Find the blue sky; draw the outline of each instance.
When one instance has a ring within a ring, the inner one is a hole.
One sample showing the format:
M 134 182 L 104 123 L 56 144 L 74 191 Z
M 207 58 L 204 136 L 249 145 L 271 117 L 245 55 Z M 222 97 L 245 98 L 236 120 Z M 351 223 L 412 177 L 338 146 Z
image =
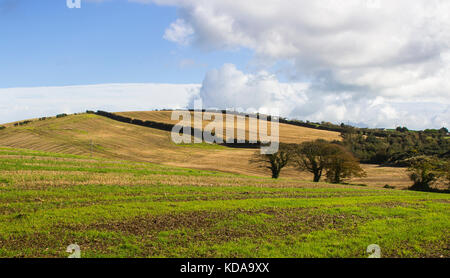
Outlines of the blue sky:
M 222 51 L 206 50 L 189 46 L 175 44 L 163 39 L 164 31 L 177 17 L 177 8 L 118 1 L 109 1 L 101 3 L 82 2 L 82 9 L 68 9 L 65 0 L 0 0 L 0 39 L 0 88 L 19 87 L 50 86 L 109 83 L 201 83 L 206 71 L 211 68 L 219 67 L 226 61 L 243 67 L 250 56 L 250 51 Z

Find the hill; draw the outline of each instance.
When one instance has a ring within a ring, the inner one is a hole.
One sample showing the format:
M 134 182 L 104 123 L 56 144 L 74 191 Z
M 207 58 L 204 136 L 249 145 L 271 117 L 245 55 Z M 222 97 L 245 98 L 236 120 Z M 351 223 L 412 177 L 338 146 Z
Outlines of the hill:
M 170 133 L 166 131 L 124 123 L 92 114 L 77 114 L 59 118 L 48 118 L 42 121 L 36 120 L 23 125 L 9 127 L 0 131 L 0 146 L 79 155 L 91 155 L 98 157 L 157 163 L 167 165 L 260 176 L 270 176 L 266 171 L 248 163 L 255 150 L 251 149 L 229 148 L 222 146 L 205 144 L 176 145 L 170 141 Z M 410 184 L 403 168 L 379 167 L 372 165 L 363 165 L 369 175 L 365 178 L 355 179 L 354 183 L 381 187 L 388 184 L 401 188 Z M 280 139 L 290 141 L 295 137 L 284 133 L 292 133 L 299 137 L 298 142 L 322 136 L 326 139 L 337 138 L 337 133 L 333 132 L 294 126 L 280 126 Z M 128 114 L 140 112 L 127 112 L 123 115 L 139 117 L 143 120 L 147 119 L 170 123 L 170 114 L 167 110 L 156 112 L 141 112 L 141 114 Z M 283 171 L 281 176 L 294 177 L 300 180 L 310 180 L 310 176 L 291 168 Z
M 281 123 L 279 125 L 279 141 L 285 143 L 299 143 L 319 139 L 330 140 L 328 141 L 337 140 L 341 140 L 340 133 L 331 131 L 321 130 Z M 145 121 L 151 121 L 172 124 L 176 124 L 180 122 L 177 120 L 171 120 L 172 111 L 136 111 L 134 112 L 117 112 L 115 114 L 131 118 L 138 119 Z M 246 140 L 249 140 L 249 119 L 239 115 L 237 115 L 235 121 L 235 139 L 238 130 L 237 119 L 244 119 L 245 123 L 245 128 Z M 257 120 L 259 121 L 258 125 L 266 125 L 269 133 L 270 133 L 270 124 L 262 120 Z M 219 113 L 209 112 L 205 112 L 202 114 L 208 114 L 202 116 L 207 116 L 211 118 L 215 117 Z M 226 135 L 226 121 L 224 116 L 223 119 L 223 128 L 224 126 L 223 134 Z M 203 127 L 209 124 L 212 120 L 203 120 Z M 192 128 L 194 119 L 193 112 L 191 112 L 191 121 L 190 125 Z

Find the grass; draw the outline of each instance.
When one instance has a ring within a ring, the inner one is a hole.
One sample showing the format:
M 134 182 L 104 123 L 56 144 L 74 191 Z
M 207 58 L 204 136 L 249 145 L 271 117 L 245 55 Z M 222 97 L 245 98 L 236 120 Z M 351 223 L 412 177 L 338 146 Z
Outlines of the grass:
M 446 194 L 416 192 L 347 185 L 317 184 L 291 177 L 282 178 L 278 180 L 246 174 L 228 173 L 123 160 L 118 158 L 56 153 L 4 147 L 0 149 L 0 257 L 67 257 L 66 247 L 73 243 L 80 245 L 82 257 L 367 257 L 366 247 L 371 244 L 379 244 L 383 257 L 450 257 L 450 228 L 450 196 Z M 180 149 L 191 149 L 187 146 Z

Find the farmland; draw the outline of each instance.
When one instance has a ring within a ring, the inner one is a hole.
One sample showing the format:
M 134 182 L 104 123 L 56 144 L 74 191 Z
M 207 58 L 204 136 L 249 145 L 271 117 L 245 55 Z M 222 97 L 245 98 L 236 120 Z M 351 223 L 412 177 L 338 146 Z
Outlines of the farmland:
M 220 145 L 200 144 L 193 144 L 177 145 L 171 142 L 170 133 L 161 130 L 123 123 L 92 114 L 79 114 L 57 119 L 53 118 L 42 121 L 34 121 L 26 125 L 15 127 L 9 127 L 0 131 L 0 146 L 79 155 L 83 155 L 113 159 L 155 163 L 164 165 L 225 172 L 230 173 L 270 177 L 270 175 L 266 170 L 248 163 L 254 153 L 255 149 L 229 148 Z M 392 185 L 398 188 L 404 188 L 410 185 L 404 168 L 380 167 L 372 165 L 362 165 L 369 175 L 364 179 L 356 179 L 354 183 L 377 187 L 382 187 L 386 184 Z M 301 142 L 321 138 L 329 140 L 338 139 L 338 133 L 280 124 L 280 140 L 289 143 L 292 137 L 284 134 L 296 133 L 297 142 Z M 154 111 L 152 112 L 128 112 L 119 114 L 146 120 L 151 120 L 171 123 L 169 111 Z M 292 168 L 288 168 L 282 171 L 282 176 L 306 180 L 312 179 L 309 174 L 302 173 Z
M 211 144 L 177 145 L 171 142 L 169 132 L 120 122 L 92 114 L 78 114 L 60 118 L 50 118 L 0 130 L 0 257 L 67 257 L 66 248 L 69 244 L 79 244 L 83 257 L 367 257 L 366 247 L 371 244 L 379 244 L 383 257 L 449 257 L 450 198 L 448 194 L 418 192 L 399 190 L 409 185 L 404 168 L 380 167 L 376 165 L 362 165 L 368 173 L 367 177 L 355 179 L 349 184 L 312 183 L 309 175 L 290 168 L 283 170 L 280 180 L 271 179 L 266 171 L 247 162 L 255 149 L 229 148 Z M 321 131 L 298 127 L 296 131 L 301 141 L 319 135 Z M 281 126 L 281 139 L 290 140 Z M 384 184 L 394 185 L 397 189 L 383 189 Z M 167 121 L 166 112 L 152 115 L 158 115 Z M 322 134 L 326 139 L 332 133 L 326 132 Z
M 313 129 L 281 123 L 279 125 L 279 141 L 285 143 L 296 143 L 320 139 L 332 141 L 333 140 L 340 140 L 340 134 L 337 132 Z M 146 120 L 170 124 L 179 124 L 181 121 L 171 119 L 172 111 L 136 111 L 134 112 L 120 112 L 115 114 L 123 116 L 142 120 Z M 245 118 L 240 115 L 235 116 L 234 125 L 235 129 L 234 136 L 235 139 L 239 129 L 244 129 L 245 137 L 248 141 L 250 133 L 257 138 L 258 133 L 251 132 L 249 118 Z M 203 127 L 211 123 L 215 116 L 220 115 L 223 119 L 223 133 L 225 137 L 231 137 L 226 135 L 226 118 L 218 113 L 210 112 L 203 112 L 205 113 L 196 112 L 201 116 L 209 120 L 202 120 Z M 271 126 L 264 120 L 258 120 L 258 124 L 266 125 L 269 135 Z M 194 112 L 190 112 L 191 116 L 191 123 L 183 123 L 183 125 L 194 126 Z M 238 125 L 238 120 L 240 120 L 246 125 L 241 128 Z M 256 121 L 255 119 L 254 127 L 254 131 L 259 130 L 256 125 Z
M 367 257 L 365 248 L 374 242 L 380 246 L 384 257 L 449 257 L 449 212 L 450 197 L 446 194 L 426 193 L 321 183 L 317 184 L 290 178 L 275 180 L 269 178 L 158 165 L 145 162 L 135 162 L 7 148 L 0 148 L 0 257 L 66 257 L 65 248 L 72 243 L 80 244 L 83 257 Z

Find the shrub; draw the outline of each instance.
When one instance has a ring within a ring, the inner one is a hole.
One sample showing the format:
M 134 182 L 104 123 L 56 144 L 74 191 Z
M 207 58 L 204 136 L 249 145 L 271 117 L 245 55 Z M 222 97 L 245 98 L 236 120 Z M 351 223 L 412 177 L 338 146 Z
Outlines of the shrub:
M 25 120 L 27 121 L 19 122 L 15 123 L 14 126 L 20 126 L 33 122 L 30 120 Z

